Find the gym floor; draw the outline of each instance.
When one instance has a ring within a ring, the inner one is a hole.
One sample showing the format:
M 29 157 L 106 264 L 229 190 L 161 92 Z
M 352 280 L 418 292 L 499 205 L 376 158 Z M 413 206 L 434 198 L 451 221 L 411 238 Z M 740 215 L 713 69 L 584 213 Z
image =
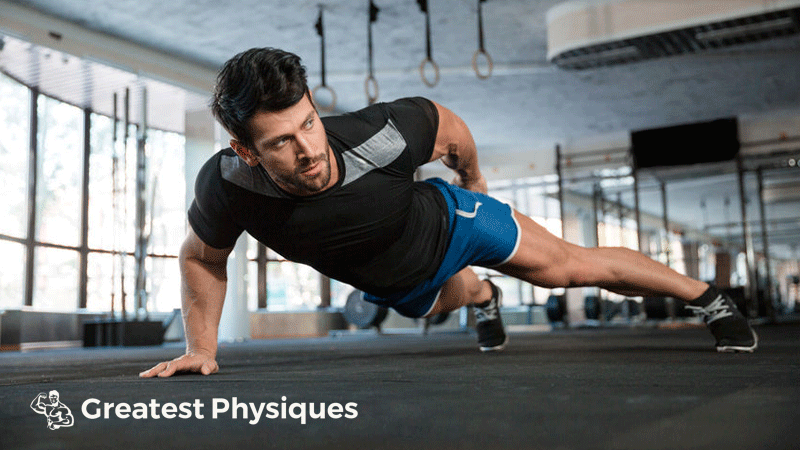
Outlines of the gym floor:
M 139 379 L 138 372 L 183 352 L 178 344 L 147 348 L 72 349 L 0 354 L 0 449 L 115 448 L 445 449 L 797 449 L 800 444 L 800 323 L 757 326 L 761 348 L 754 354 L 716 354 L 712 339 L 705 328 L 565 330 L 543 333 L 512 333 L 509 347 L 501 354 L 480 354 L 472 334 L 435 332 L 426 336 L 357 334 L 316 339 L 256 341 L 221 346 L 218 359 L 222 370 L 214 376 L 184 375 L 166 379 Z M 56 389 L 74 417 L 74 426 L 48 431 L 46 418 L 30 409 L 32 399 Z M 243 417 L 243 407 L 212 417 L 213 410 L 235 401 L 265 406 L 258 420 Z M 318 414 L 320 403 L 342 405 L 341 418 L 309 418 L 309 408 Z M 134 410 L 146 411 L 147 419 L 120 418 L 115 415 L 120 402 Z M 152 411 L 161 416 L 166 403 L 172 403 L 186 418 L 153 418 Z M 108 420 L 102 416 L 104 405 L 110 404 Z

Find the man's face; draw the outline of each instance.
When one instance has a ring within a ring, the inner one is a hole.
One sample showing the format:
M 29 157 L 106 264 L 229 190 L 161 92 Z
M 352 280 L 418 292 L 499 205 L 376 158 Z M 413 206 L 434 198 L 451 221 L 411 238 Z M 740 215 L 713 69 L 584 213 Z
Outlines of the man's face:
M 52 405 L 53 404 L 54 405 L 58 403 L 59 397 L 58 393 L 54 392 L 50 392 L 48 397 Z
M 311 195 L 322 191 L 336 183 L 338 176 L 338 171 L 330 150 L 323 125 L 307 95 L 298 104 L 277 112 L 259 112 L 252 118 L 250 123 L 255 148 L 251 151 L 242 147 L 237 141 L 232 141 L 232 145 L 239 155 L 252 167 L 259 163 L 281 188 L 294 195 Z

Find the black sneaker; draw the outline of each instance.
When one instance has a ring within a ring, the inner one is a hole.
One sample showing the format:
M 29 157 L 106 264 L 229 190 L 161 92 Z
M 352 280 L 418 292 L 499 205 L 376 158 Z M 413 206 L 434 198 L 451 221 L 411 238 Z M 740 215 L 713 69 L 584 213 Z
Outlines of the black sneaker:
M 476 321 L 476 328 L 480 350 L 484 352 L 495 351 L 500 351 L 504 349 L 508 341 L 500 315 L 500 308 L 502 293 L 499 288 L 487 279 L 492 289 L 492 298 L 484 304 L 478 305 L 474 305 L 474 310 Z
M 688 303 L 686 307 L 697 315 L 703 316 L 704 321 L 717 340 L 716 347 L 719 352 L 752 352 L 758 347 L 758 337 L 746 319 L 738 309 L 732 299 L 726 294 L 711 288 L 699 298 Z

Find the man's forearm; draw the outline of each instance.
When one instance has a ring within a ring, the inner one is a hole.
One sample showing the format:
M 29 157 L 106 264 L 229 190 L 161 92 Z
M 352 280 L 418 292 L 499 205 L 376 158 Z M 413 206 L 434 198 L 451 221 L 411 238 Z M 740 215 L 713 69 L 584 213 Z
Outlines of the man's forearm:
M 201 353 L 216 358 L 218 329 L 225 296 L 227 280 L 225 264 L 210 265 L 194 258 L 181 258 L 182 286 L 182 311 L 187 347 L 187 353 Z
M 446 166 L 453 170 L 460 176 L 462 180 L 466 181 L 479 179 L 481 175 L 478 164 L 477 151 L 474 142 L 469 141 L 457 144 L 451 144 L 448 149 L 448 153 L 443 160 Z

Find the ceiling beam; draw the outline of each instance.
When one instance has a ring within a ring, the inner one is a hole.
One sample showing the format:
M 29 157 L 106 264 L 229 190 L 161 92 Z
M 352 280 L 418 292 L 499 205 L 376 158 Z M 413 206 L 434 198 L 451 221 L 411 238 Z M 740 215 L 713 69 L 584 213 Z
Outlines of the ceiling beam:
M 82 58 L 98 62 L 151 79 L 157 80 L 183 88 L 196 93 L 206 95 L 212 92 L 216 76 L 217 68 L 197 63 L 109 35 L 84 28 L 70 22 L 4 0 L 0 0 L 0 31 L 23 40 Z

